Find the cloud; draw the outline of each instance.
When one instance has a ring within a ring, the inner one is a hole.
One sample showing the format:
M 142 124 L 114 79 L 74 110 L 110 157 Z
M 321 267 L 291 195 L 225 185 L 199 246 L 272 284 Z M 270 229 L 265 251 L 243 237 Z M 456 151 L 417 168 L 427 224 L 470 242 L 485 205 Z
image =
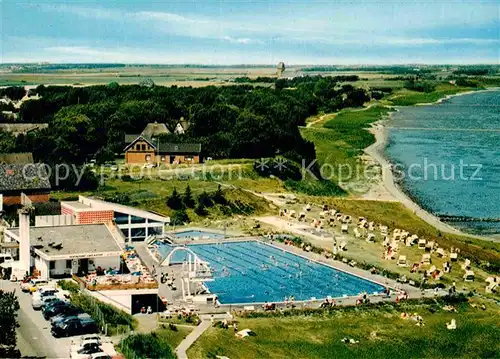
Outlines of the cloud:
M 231 43 L 242 44 L 250 44 L 254 43 L 258 44 L 262 44 L 265 43 L 261 40 L 246 38 L 233 38 L 229 36 L 224 36 L 223 39 L 224 40 Z

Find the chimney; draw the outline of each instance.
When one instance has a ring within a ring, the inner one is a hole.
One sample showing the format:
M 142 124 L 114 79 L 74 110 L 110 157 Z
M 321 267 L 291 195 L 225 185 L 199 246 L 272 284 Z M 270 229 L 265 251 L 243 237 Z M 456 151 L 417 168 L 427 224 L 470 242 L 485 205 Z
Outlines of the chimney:
M 22 208 L 18 210 L 19 218 L 19 260 L 21 268 L 24 272 L 30 273 L 31 262 L 30 243 L 30 211 L 32 208 L 32 204 L 30 199 L 22 192 L 21 197 Z
M 31 259 L 30 248 L 30 222 L 29 211 L 20 208 L 19 213 L 19 261 L 22 268 L 24 272 L 30 272 Z

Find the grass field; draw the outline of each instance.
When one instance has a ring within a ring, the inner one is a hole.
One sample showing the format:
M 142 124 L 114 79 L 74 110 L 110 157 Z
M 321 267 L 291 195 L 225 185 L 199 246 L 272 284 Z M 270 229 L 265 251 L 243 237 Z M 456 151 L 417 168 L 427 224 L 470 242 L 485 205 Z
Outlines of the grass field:
M 107 198 L 119 195 L 129 197 L 130 205 L 167 216 L 171 216 L 174 211 L 167 206 L 167 199 L 175 188 L 182 195 L 189 184 L 195 201 L 200 194 L 206 191 L 208 193 L 216 191 L 219 185 L 217 181 L 201 180 L 149 180 L 125 181 L 114 178 L 106 181 L 106 185 L 95 192 L 53 192 L 51 198 L 59 200 L 76 200 L 79 195 L 88 196 L 92 195 Z M 271 179 L 236 179 L 224 184 L 233 184 L 236 188 L 224 186 L 223 188 L 226 199 L 239 207 L 248 209 L 248 215 L 263 215 L 272 210 L 266 200 L 251 193 L 237 188 L 269 189 L 279 185 L 280 181 Z M 187 209 L 188 216 L 192 222 L 202 221 L 206 218 L 217 219 L 230 217 L 232 213 L 221 212 L 221 208 L 215 206 L 210 208 L 208 217 L 201 217 L 196 214 L 193 209 Z
M 177 326 L 177 331 L 171 330 L 167 324 L 166 329 L 159 329 L 155 331 L 158 337 L 169 344 L 173 351 L 182 341 L 194 328 L 194 327 L 191 328 L 187 326 Z
M 137 84 L 150 77 L 156 85 L 165 85 L 190 86 L 197 87 L 213 85 L 223 85 L 230 84 L 233 78 L 245 76 L 251 77 L 266 76 L 276 76 L 276 70 L 273 66 L 263 67 L 212 67 L 170 66 L 146 66 L 140 67 L 130 66 L 116 68 L 64 70 L 48 71 L 41 73 L 14 73 L 4 72 L 0 74 L 0 86 L 52 84 L 83 86 L 88 85 L 107 84 L 111 82 L 117 82 L 124 85 L 131 84 Z
M 312 127 L 301 128 L 301 133 L 303 137 L 314 143 L 319 164 L 324 165 L 330 178 L 335 181 L 343 180 L 345 166 L 349 166 L 353 170 L 358 167 L 362 170 L 362 163 L 359 158 L 365 148 L 372 144 L 375 140 L 373 135 L 365 129 L 374 122 L 387 115 L 390 109 L 382 106 L 373 106 L 369 108 L 360 110 L 350 110 L 342 111 L 335 115 L 329 116 L 326 121 L 322 123 L 322 127 L 310 126 Z
M 462 87 L 458 87 L 454 85 L 450 84 L 443 83 L 438 85 L 435 91 L 428 93 L 419 92 L 411 91 L 406 89 L 402 89 L 396 92 L 390 96 L 386 99 L 388 104 L 396 106 L 408 106 L 415 105 L 421 103 L 431 103 L 435 102 L 444 97 L 448 95 L 453 95 L 462 92 L 477 90 L 477 88 Z
M 232 329 L 210 328 L 188 351 L 189 357 L 195 359 L 215 358 L 216 355 L 228 357 L 232 359 L 265 358 L 336 358 L 385 358 L 497 358 L 500 351 L 500 334 L 498 305 L 488 303 L 486 311 L 463 304 L 458 307 L 458 313 L 443 312 L 441 305 L 417 305 L 413 304 L 387 305 L 381 308 L 341 310 L 322 315 L 267 318 L 237 318 L 239 330 L 248 328 L 255 332 L 256 336 L 240 339 L 236 338 Z M 425 327 L 416 326 L 416 321 L 401 319 L 399 314 L 403 312 L 417 313 L 424 318 Z M 457 330 L 447 330 L 445 323 L 454 318 L 457 323 Z M 345 344 L 340 341 L 345 337 L 359 340 L 358 344 Z

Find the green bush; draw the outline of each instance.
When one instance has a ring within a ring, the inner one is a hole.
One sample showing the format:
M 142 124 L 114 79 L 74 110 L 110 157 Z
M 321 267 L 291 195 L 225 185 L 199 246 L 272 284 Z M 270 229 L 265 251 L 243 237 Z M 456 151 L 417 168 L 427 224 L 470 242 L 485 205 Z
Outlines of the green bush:
M 74 305 L 90 315 L 97 323 L 104 324 L 104 323 L 108 324 L 108 328 L 119 326 L 127 326 L 132 329 L 135 327 L 135 321 L 133 316 L 109 304 L 104 303 L 88 295 L 80 293 L 74 293 L 71 297 L 71 301 Z
M 63 290 L 66 290 L 70 292 L 71 293 L 77 293 L 79 290 L 80 289 L 78 284 L 75 282 L 71 280 L 63 280 L 58 282 L 59 287 Z
M 165 342 L 159 340 L 155 334 L 151 333 L 152 334 L 137 334 L 131 335 L 123 339 L 120 343 L 120 348 L 126 359 L 158 358 L 167 359 L 175 359 L 176 357 L 173 352 L 171 347 Z
M 313 196 L 336 196 L 345 195 L 346 192 L 334 182 L 326 180 L 297 181 L 289 180 L 285 180 L 285 188 L 291 191 Z

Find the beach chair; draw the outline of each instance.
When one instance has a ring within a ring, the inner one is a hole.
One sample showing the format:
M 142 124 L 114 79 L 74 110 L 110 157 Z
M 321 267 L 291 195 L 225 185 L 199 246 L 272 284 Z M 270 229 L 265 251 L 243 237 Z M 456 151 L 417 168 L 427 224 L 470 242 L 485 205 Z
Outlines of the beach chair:
M 408 266 L 407 261 L 407 257 L 403 255 L 400 255 L 397 262 L 397 265 L 401 267 L 406 267 Z
M 443 265 L 443 269 L 444 273 L 450 273 L 451 269 L 451 266 L 449 262 L 444 262 Z
M 319 213 L 319 218 L 324 219 L 325 219 L 326 215 L 326 212 L 322 211 L 320 212 Z
M 424 239 L 419 239 L 418 242 L 418 249 L 424 249 L 425 251 L 426 244 L 426 240 Z
M 457 328 L 456 324 L 456 320 L 454 319 L 452 319 L 450 323 L 446 323 L 446 326 L 448 330 L 455 330 Z
M 426 271 L 427 276 L 432 276 L 432 275 L 437 269 L 435 265 L 432 265 L 429 270 Z
M 373 221 L 368 223 L 368 228 L 370 231 L 374 231 L 375 229 L 375 224 Z
M 421 264 L 424 265 L 430 265 L 431 263 L 431 255 L 429 254 L 424 254 L 422 257 Z
M 304 208 L 305 211 L 310 211 L 312 207 L 310 204 L 307 204 Z
M 295 218 L 296 216 L 296 211 L 294 210 L 290 210 L 289 215 L 290 218 Z
M 463 266 L 461 266 L 463 270 L 469 270 L 470 268 L 471 262 L 470 260 L 466 258 L 464 262 L 465 263 L 461 265 Z
M 469 282 L 475 281 L 474 280 L 475 276 L 474 272 L 470 270 L 466 270 L 466 271 L 463 277 L 464 281 Z
M 342 241 L 339 246 L 339 250 L 343 251 L 347 251 L 347 243 L 344 241 Z
M 450 253 L 450 259 L 452 262 L 456 262 L 458 259 L 458 253 L 454 252 Z
M 439 258 L 442 258 L 446 256 L 446 253 L 444 249 L 440 247 L 440 248 L 437 249 L 436 253 Z
M 361 238 L 362 235 L 358 228 L 354 228 L 353 232 L 356 238 Z
M 341 232 L 344 233 L 348 233 L 348 225 L 344 223 L 345 224 L 342 224 L 341 228 Z
M 366 240 L 366 242 L 375 242 L 375 237 L 374 233 L 368 233 Z
M 425 247 L 425 251 L 430 252 L 434 249 L 435 243 L 434 241 L 430 241 L 426 243 Z
M 494 282 L 492 282 L 486 286 L 485 291 L 487 293 L 496 293 L 498 289 L 498 283 Z
M 381 235 L 385 235 L 384 236 L 388 234 L 388 226 L 382 225 L 379 226 L 379 227 Z
M 409 244 L 406 245 L 410 246 L 414 244 L 417 244 L 418 243 L 418 239 L 419 239 L 418 235 L 415 234 L 411 236 L 405 240 L 411 244 L 407 245 Z
M 387 236 L 385 236 L 383 242 L 383 246 L 385 246 L 385 247 L 389 245 L 390 241 L 389 237 Z

